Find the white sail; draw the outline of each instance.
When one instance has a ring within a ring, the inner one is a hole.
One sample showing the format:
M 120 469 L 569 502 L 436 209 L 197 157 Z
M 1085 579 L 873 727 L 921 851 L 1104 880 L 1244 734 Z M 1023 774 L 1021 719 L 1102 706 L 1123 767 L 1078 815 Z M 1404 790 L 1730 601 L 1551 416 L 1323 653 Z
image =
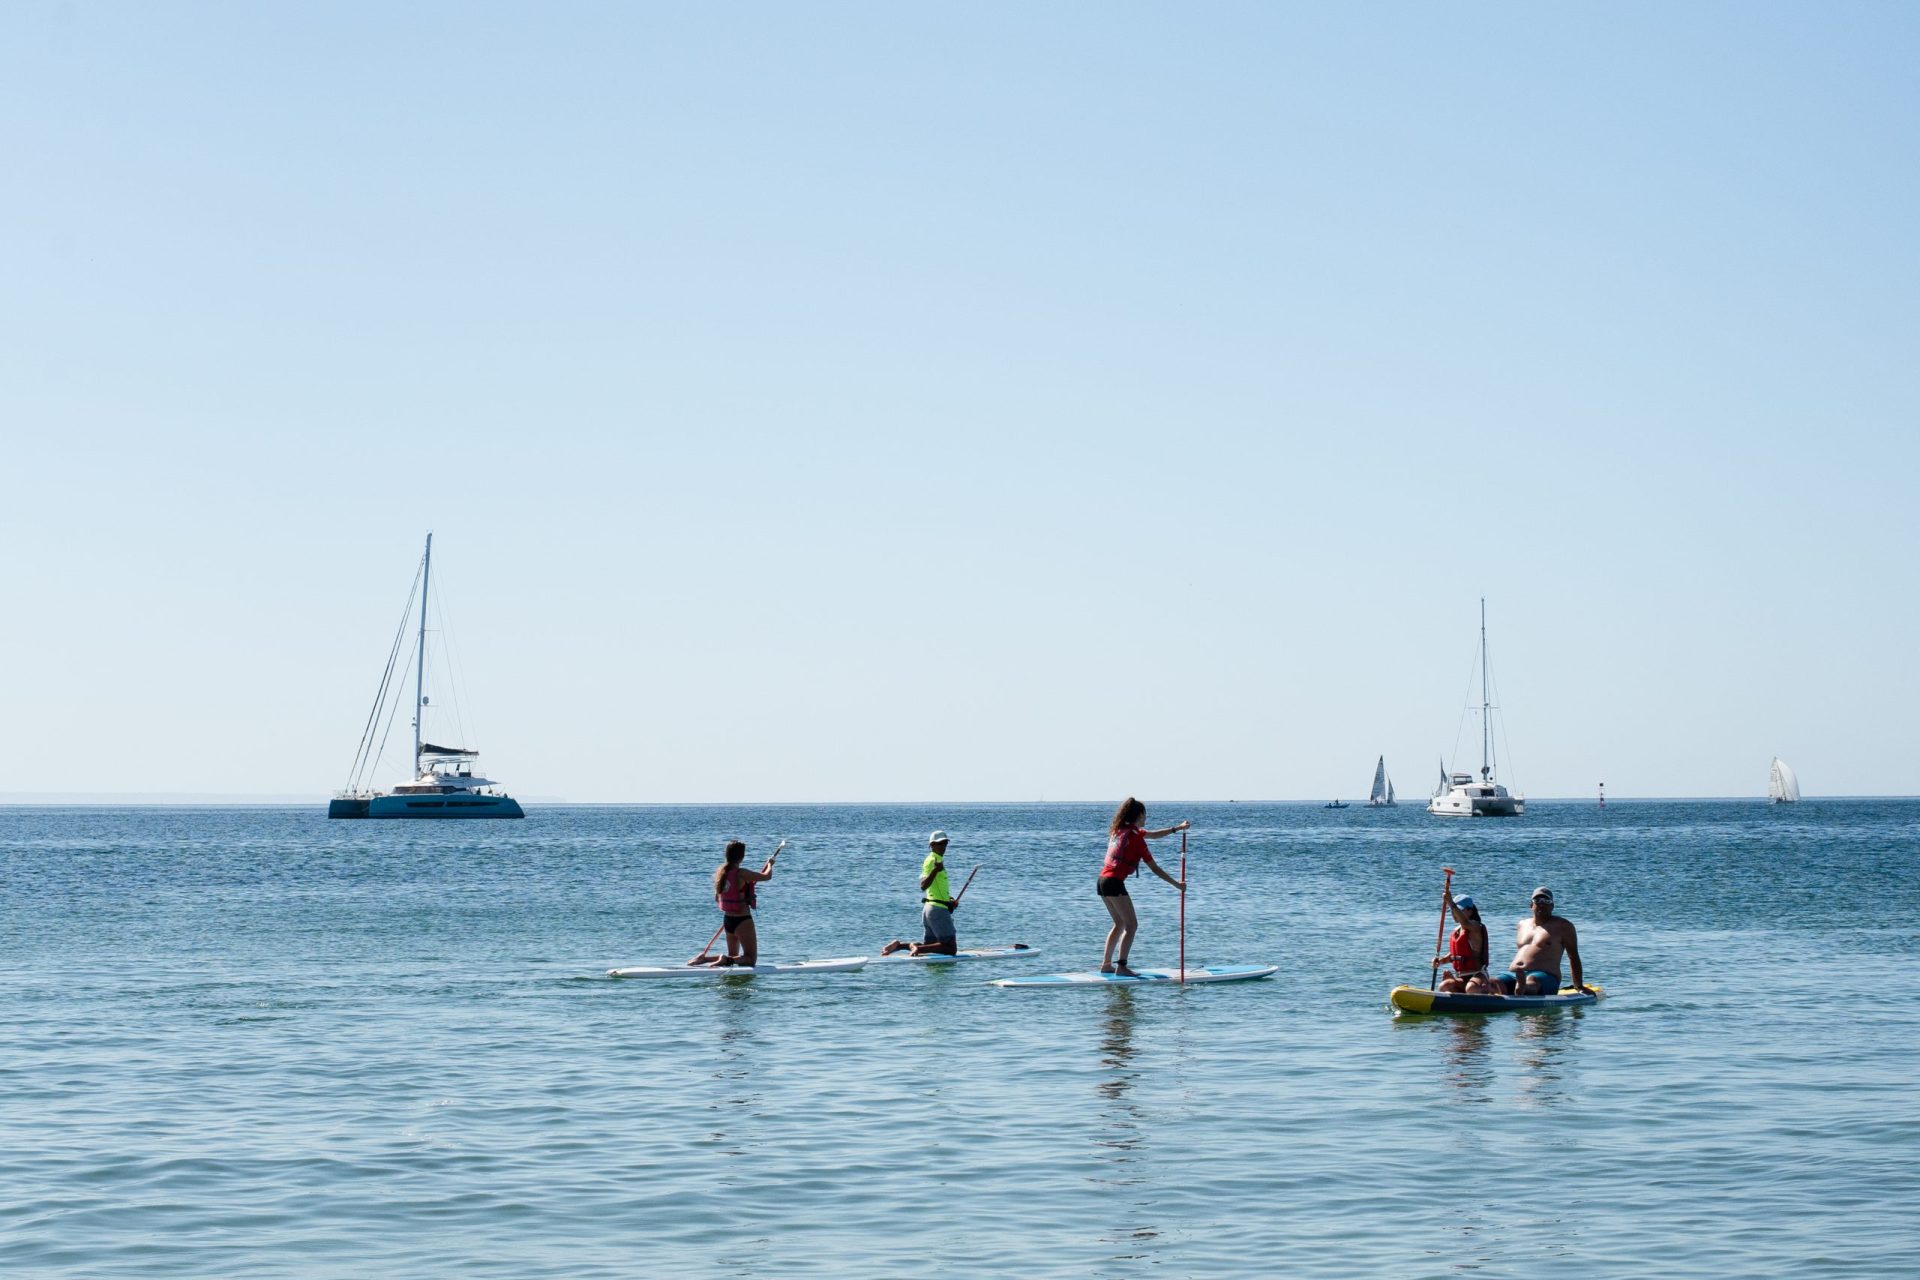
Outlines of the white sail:
M 1789 765 L 1776 756 L 1772 762 L 1770 774 L 1769 793 L 1771 800 L 1775 803 L 1794 803 L 1800 801 L 1800 790 L 1796 775 Z
M 1389 806 L 1395 805 L 1395 794 L 1391 779 L 1388 779 L 1387 790 L 1385 804 Z
M 1378 761 L 1370 792 L 1369 801 L 1370 805 L 1380 805 L 1386 802 L 1387 790 L 1386 775 L 1384 767 L 1384 755 Z

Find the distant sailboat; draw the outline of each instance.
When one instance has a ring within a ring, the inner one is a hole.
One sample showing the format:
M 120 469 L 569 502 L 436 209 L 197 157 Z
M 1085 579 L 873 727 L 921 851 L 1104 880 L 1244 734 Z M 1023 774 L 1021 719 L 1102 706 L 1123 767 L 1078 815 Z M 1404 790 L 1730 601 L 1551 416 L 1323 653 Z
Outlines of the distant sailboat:
M 1801 797 L 1800 788 L 1795 774 L 1791 767 L 1776 756 L 1772 761 L 1769 785 L 1769 795 L 1772 803 L 1797 803 Z
M 1392 782 L 1384 767 L 1384 755 L 1378 760 L 1368 803 L 1370 807 L 1391 807 L 1396 804 Z
M 1449 773 L 1442 762 L 1442 782 L 1427 806 L 1428 812 L 1438 816 L 1522 816 L 1525 811 L 1524 799 L 1493 779 L 1492 740 L 1490 723 L 1491 705 L 1489 686 L 1484 597 L 1481 601 L 1482 622 L 1479 650 L 1482 681 L 1482 718 L 1483 760 L 1478 780 L 1470 773 Z
M 380 753 L 375 741 L 384 746 L 385 732 L 379 725 L 381 709 L 386 706 L 404 634 L 405 614 L 365 729 L 348 786 L 330 801 L 327 817 L 349 819 L 517 819 L 525 816 L 519 803 L 472 769 L 478 753 L 467 748 L 441 746 L 425 740 L 423 723 L 429 704 L 425 680 L 428 589 L 430 585 L 432 536 L 429 532 L 416 582 L 420 600 L 413 716 L 413 779 L 386 792 L 364 789 L 361 777 L 377 764 Z

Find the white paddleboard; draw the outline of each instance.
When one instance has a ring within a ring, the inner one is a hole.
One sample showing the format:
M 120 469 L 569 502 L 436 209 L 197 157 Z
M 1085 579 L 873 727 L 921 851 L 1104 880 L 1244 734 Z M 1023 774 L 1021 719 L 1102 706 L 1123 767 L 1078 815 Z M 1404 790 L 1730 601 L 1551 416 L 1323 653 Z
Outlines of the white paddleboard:
M 867 956 L 781 963 L 761 963 L 751 967 L 740 965 L 721 966 L 705 965 L 644 966 L 609 969 L 607 975 L 616 978 L 700 978 L 841 972 L 858 970 L 868 962 Z
M 1025 944 L 1012 944 L 960 950 L 956 955 L 932 954 L 913 956 L 903 951 L 875 957 L 869 962 L 876 965 L 902 963 L 933 964 L 949 964 L 958 961 L 1003 960 L 1024 958 L 1038 954 L 1039 948 Z
M 1178 984 L 1181 978 L 1180 969 L 1139 969 L 1133 977 L 1095 972 L 1062 973 L 999 979 L 991 984 L 1000 987 L 1035 988 L 1063 988 L 1083 986 L 1120 986 Z M 1277 972 L 1278 965 L 1209 965 L 1186 967 L 1183 980 L 1188 983 L 1243 981 L 1268 978 Z

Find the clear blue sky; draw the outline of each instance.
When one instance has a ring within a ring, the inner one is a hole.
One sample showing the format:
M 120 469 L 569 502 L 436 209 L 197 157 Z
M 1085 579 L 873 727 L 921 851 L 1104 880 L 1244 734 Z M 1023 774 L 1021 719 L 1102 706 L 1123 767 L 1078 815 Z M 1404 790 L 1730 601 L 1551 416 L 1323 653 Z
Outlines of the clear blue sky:
M 1488 596 L 1513 783 L 1533 796 L 1761 794 L 1772 754 L 1793 762 L 1808 794 L 1920 792 L 1915 584 L 1920 259 L 1920 12 L 1899 4 L 1500 5 L 119 5 L 24 2 L 9 8 L 0 61 L 0 418 L 8 491 L 0 512 L 0 790 L 324 794 L 343 781 L 425 530 L 433 528 L 468 715 L 489 771 L 519 795 L 632 801 L 1356 796 L 1383 751 L 1407 794 L 1421 795 L 1460 730 L 1481 594 Z

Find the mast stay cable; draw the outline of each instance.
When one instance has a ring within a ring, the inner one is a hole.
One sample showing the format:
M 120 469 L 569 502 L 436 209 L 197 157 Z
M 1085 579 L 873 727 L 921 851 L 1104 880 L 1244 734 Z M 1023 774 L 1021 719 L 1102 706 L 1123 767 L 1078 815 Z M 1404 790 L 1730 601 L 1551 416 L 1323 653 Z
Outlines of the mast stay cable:
M 393 684 L 394 670 L 419 588 L 419 573 L 417 570 L 375 698 L 361 736 L 348 781 L 348 793 L 357 793 L 361 786 L 363 771 L 371 768 L 377 757 L 368 757 L 379 713 Z

